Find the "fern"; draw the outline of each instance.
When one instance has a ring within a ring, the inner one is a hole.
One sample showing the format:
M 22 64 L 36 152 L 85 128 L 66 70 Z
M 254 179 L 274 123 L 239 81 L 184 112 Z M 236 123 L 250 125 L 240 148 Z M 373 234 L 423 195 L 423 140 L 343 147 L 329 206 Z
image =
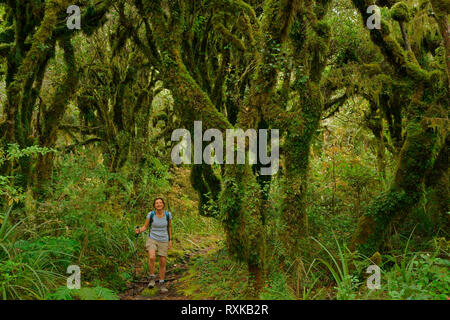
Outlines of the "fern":
M 73 289 L 68 289 L 67 286 L 62 286 L 58 288 L 57 288 L 55 292 L 49 296 L 48 295 L 47 299 L 56 300 L 73 300 L 73 298 L 72 293 Z
M 75 300 L 73 299 L 80 300 L 119 300 L 118 296 L 110 289 L 98 286 L 94 287 L 86 287 L 79 289 L 69 289 L 65 286 L 60 286 L 54 293 L 47 297 L 48 299 L 55 300 Z

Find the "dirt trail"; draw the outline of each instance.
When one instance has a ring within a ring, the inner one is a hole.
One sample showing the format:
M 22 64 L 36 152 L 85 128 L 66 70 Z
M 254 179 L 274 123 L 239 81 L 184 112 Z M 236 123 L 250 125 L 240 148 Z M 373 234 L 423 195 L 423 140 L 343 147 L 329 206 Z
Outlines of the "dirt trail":
M 170 269 L 166 271 L 166 280 L 165 278 L 166 285 L 169 291 L 164 294 L 160 293 L 158 289 L 155 295 L 151 296 L 147 296 L 141 294 L 147 287 L 149 280 L 148 276 L 132 283 L 128 284 L 128 289 L 123 293 L 119 295 L 121 300 L 187 300 L 190 298 L 177 291 L 180 284 L 177 280 L 183 277 L 189 268 L 193 258 L 199 255 L 203 255 L 217 247 L 214 246 L 187 253 L 184 259 L 184 263 L 173 265 Z M 142 270 L 142 265 L 137 271 Z M 160 277 L 157 274 L 157 279 Z

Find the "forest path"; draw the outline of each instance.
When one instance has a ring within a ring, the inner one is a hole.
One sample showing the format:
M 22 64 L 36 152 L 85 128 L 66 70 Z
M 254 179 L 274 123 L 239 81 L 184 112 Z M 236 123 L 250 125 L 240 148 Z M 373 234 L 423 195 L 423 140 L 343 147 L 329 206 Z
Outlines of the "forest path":
M 177 280 L 183 277 L 191 266 L 195 257 L 200 255 L 204 255 L 210 251 L 218 248 L 214 245 L 206 248 L 199 249 L 185 254 L 183 261 L 183 263 L 174 265 L 166 271 L 166 280 L 165 278 L 166 285 L 169 291 L 163 294 L 159 292 L 158 285 L 153 289 L 148 290 L 147 285 L 149 281 L 149 277 L 141 278 L 140 280 L 129 283 L 128 288 L 125 292 L 119 295 L 120 300 L 187 300 L 190 299 L 181 292 L 177 291 L 181 284 Z M 138 272 L 143 269 L 142 266 L 138 266 Z M 158 281 L 160 275 L 156 274 L 157 279 Z

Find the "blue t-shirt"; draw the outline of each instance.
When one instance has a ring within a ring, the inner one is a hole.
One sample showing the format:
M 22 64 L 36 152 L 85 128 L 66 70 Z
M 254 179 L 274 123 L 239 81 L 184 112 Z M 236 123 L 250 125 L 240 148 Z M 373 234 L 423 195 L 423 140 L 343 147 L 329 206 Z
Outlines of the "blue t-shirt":
M 153 216 L 153 220 L 148 237 L 149 237 L 157 241 L 164 242 L 168 242 L 169 240 L 167 225 L 168 224 L 165 212 L 164 214 L 160 219 L 155 213 Z M 154 211 L 152 211 L 147 214 L 147 219 L 150 219 L 151 213 Z M 170 221 L 172 218 L 171 214 L 169 211 L 168 213 Z

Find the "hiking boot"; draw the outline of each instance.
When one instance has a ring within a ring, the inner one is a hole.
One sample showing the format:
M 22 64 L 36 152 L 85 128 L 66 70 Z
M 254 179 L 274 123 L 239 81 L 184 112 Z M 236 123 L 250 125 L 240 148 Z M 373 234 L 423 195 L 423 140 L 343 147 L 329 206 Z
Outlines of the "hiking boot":
M 150 280 L 147 287 L 149 288 L 153 288 L 155 285 L 155 280 L 156 276 L 154 275 L 150 275 Z
M 167 293 L 168 291 L 167 287 L 166 287 L 165 283 L 163 283 L 159 285 L 159 289 L 161 293 Z

